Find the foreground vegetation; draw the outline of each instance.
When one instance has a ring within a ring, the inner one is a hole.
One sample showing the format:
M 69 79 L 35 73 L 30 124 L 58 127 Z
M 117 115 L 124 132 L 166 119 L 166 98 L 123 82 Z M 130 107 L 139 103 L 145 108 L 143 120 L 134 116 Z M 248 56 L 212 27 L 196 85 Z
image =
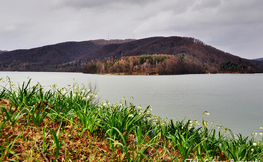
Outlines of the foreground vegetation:
M 257 133 L 253 133 L 251 138 L 242 136 L 241 134 L 233 135 L 230 129 L 219 126 L 208 125 L 208 121 L 205 120 L 205 115 L 211 115 L 207 112 L 202 113 L 202 122 L 188 120 L 178 121 L 168 120 L 163 120 L 151 113 L 152 108 L 150 105 L 144 110 L 139 106 L 132 105 L 127 98 L 123 98 L 118 104 L 111 104 L 107 101 L 100 103 L 96 100 L 97 95 L 92 89 L 91 85 L 78 84 L 75 82 L 67 88 L 66 87 L 60 88 L 56 85 L 51 86 L 44 89 L 39 83 L 32 86 L 31 79 L 21 85 L 16 86 L 11 82 L 9 78 L 1 79 L 2 82 L 7 82 L 5 87 L 0 90 L 0 161 L 167 161 L 183 161 L 191 159 L 201 161 L 226 161 L 232 159 L 235 161 L 248 161 L 263 160 L 263 140 L 256 140 Z

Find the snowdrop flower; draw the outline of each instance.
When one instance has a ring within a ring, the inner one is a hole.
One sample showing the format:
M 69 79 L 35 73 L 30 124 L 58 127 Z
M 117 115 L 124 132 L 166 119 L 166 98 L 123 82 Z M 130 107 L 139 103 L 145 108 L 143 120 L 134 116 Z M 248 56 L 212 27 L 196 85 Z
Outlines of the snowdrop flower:
M 76 97 L 76 94 L 74 92 L 73 97 Z
M 189 124 L 192 124 L 192 121 L 190 119 Z
M 252 147 L 251 151 L 253 152 L 254 150 Z
M 132 114 L 130 114 L 127 116 L 133 118 L 135 116 Z
M 137 106 L 139 107 L 137 108 L 141 110 L 143 108 L 141 106 Z
M 88 97 L 85 99 L 89 100 L 90 98 L 90 96 L 86 96 Z
M 204 114 L 208 116 L 211 114 L 207 112 Z
M 263 135 L 261 131 L 259 134 L 261 137 Z
M 67 92 L 65 89 L 62 91 L 62 95 L 65 95 Z
M 106 108 L 107 104 L 106 101 L 105 103 L 104 101 L 103 106 L 105 106 Z
M 97 98 L 99 96 L 95 95 L 94 98 Z
M 253 143 L 253 146 L 257 146 L 257 143 Z
M 82 93 L 85 93 L 85 90 L 82 90 Z
M 150 106 L 150 111 L 154 110 L 153 109 L 151 105 Z
M 262 131 L 263 127 L 260 127 L 260 131 L 261 129 Z

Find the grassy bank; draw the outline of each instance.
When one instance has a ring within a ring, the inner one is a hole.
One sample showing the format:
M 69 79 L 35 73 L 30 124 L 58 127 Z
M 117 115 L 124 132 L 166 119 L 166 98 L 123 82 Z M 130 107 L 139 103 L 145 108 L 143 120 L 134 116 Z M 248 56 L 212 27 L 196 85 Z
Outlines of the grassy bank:
M 182 161 L 189 159 L 204 161 L 224 161 L 232 159 L 235 161 L 248 161 L 263 160 L 263 140 L 257 141 L 256 136 L 263 135 L 254 133 L 251 138 L 242 136 L 241 134 L 233 135 L 230 129 L 219 126 L 208 125 L 209 122 L 205 120 L 205 116 L 210 115 L 207 111 L 202 114 L 202 121 L 183 120 L 183 121 L 163 120 L 151 113 L 152 107 L 150 106 L 144 108 L 131 104 L 127 98 L 123 98 L 119 103 L 111 104 L 107 101 L 100 103 L 96 100 L 97 96 L 91 85 L 79 84 L 75 82 L 67 87 L 60 88 L 55 85 L 43 89 L 40 83 L 35 84 L 31 83 L 31 79 L 21 85 L 14 85 L 9 78 L 0 79 L 7 84 L 0 90 L 0 161 L 168 161 Z

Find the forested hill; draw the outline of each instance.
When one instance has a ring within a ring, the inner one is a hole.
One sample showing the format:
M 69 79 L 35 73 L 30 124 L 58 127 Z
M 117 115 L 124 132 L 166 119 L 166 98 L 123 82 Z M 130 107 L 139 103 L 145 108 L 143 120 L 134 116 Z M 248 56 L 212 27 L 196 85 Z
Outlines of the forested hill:
M 67 42 L 26 50 L 19 50 L 11 51 L 0 54 L 0 70 L 37 71 L 74 71 L 90 73 L 113 73 L 136 74 L 174 74 L 197 73 L 214 73 L 223 72 L 244 73 L 249 73 L 262 72 L 262 69 L 252 61 L 238 57 L 217 49 L 211 46 L 206 44 L 199 40 L 194 38 L 172 36 L 174 37 L 154 37 L 136 40 L 96 40 L 80 42 Z
M 79 58 L 77 58 L 89 62 L 85 67 L 84 72 L 89 73 L 113 73 L 136 74 L 179 74 L 202 73 L 247 73 L 262 72 L 262 69 L 255 65 L 249 60 L 238 57 L 222 51 L 208 45 L 197 39 L 181 37 L 153 37 L 120 44 L 112 44 L 106 45 L 101 48 Z
M 21 71 L 58 71 L 57 67 L 62 64 L 70 62 L 79 57 L 86 54 L 91 52 L 105 45 L 113 43 L 116 44 L 130 41 L 132 40 L 89 40 L 91 41 L 73 42 L 67 42 L 50 45 L 29 49 L 22 49 L 11 51 L 0 53 L 0 70 Z M 78 70 L 82 68 L 77 67 Z

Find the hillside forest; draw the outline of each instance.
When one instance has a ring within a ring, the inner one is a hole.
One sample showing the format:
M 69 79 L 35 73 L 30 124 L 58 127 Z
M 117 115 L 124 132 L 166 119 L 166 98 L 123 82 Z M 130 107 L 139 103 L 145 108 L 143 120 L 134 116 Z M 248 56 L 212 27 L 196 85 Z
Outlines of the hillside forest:
M 230 62 L 230 61 L 224 63 L 220 66 L 212 61 L 204 63 L 201 62 L 193 56 L 185 55 L 184 54 L 180 55 L 154 54 L 156 55 L 129 56 L 122 57 L 119 59 L 111 59 L 105 60 L 103 59 L 89 62 L 84 68 L 84 73 L 103 74 L 117 74 L 140 75 L 161 75 L 184 74 L 191 74 L 212 73 L 241 73 L 252 72 L 253 70 L 245 64 L 239 63 Z

